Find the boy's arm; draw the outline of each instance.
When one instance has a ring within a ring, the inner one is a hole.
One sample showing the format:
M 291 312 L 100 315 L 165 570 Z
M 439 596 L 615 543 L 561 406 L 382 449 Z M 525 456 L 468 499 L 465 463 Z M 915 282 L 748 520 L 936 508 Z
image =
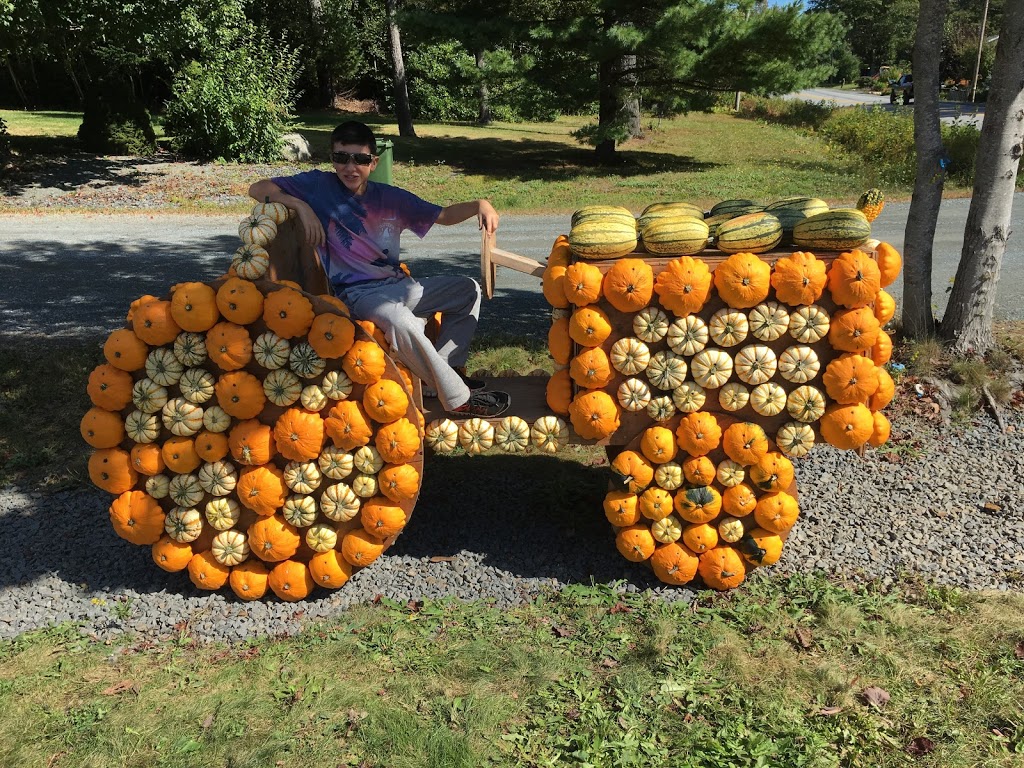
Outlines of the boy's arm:
M 269 179 L 263 179 L 250 186 L 248 195 L 259 202 L 269 201 L 283 204 L 296 211 L 303 228 L 307 244 L 316 247 L 324 245 L 325 241 L 325 235 L 322 224 L 310 206 L 303 200 L 285 192 L 274 182 Z
M 493 234 L 498 227 L 499 215 L 492 205 L 484 199 L 454 204 L 443 208 L 437 218 L 436 223 L 446 226 L 456 224 L 476 216 L 478 221 L 478 225 L 481 230 L 486 230 L 488 234 Z

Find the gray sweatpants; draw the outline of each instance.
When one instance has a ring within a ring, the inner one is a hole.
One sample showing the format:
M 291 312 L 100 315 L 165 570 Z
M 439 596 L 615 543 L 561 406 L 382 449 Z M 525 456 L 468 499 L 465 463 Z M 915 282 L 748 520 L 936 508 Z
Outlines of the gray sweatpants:
M 481 289 L 476 281 L 466 276 L 437 276 L 421 278 L 390 278 L 350 287 L 338 296 L 347 304 L 354 317 L 371 321 L 384 332 L 394 355 L 422 380 L 437 390 L 439 399 L 447 411 L 456 408 L 469 401 L 470 391 L 453 367 L 465 365 L 470 344 L 478 322 L 481 303 Z M 426 321 L 438 312 L 443 313 L 437 341 L 433 342 L 424 334 Z

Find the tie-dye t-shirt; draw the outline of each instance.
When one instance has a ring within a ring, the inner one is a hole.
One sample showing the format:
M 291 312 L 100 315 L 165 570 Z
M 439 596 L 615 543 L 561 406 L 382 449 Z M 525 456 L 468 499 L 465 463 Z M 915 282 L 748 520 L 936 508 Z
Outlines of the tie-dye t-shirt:
M 271 179 L 285 192 L 301 199 L 311 206 L 323 226 L 326 236 L 326 244 L 317 250 L 332 287 L 337 291 L 362 281 L 400 276 L 404 274 L 400 269 L 400 234 L 406 228 L 422 238 L 433 225 L 442 209 L 401 188 L 369 181 L 363 196 L 356 196 L 345 187 L 334 173 L 318 170 L 312 170 L 295 175 Z

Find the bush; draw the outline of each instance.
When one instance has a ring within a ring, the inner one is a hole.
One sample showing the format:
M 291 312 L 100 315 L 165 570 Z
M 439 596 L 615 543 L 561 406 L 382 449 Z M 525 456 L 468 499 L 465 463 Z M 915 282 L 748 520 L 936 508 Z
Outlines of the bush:
M 835 110 L 823 123 L 820 129 L 824 136 L 864 159 L 871 167 L 875 168 L 881 182 L 897 185 L 912 184 L 916 173 L 913 121 L 911 113 L 904 111 L 892 112 L 880 109 L 852 107 Z
M 212 60 L 192 62 L 175 76 L 164 122 L 165 130 L 173 136 L 172 147 L 183 154 L 200 159 L 219 159 L 246 162 L 268 162 L 279 158 L 281 135 L 285 132 L 295 96 L 294 85 L 298 71 L 298 55 L 261 32 L 245 30 L 232 44 L 216 50 Z
M 10 136 L 6 122 L 0 117 L 0 175 L 2 175 L 5 167 L 12 159 L 13 153 Z
M 818 130 L 834 111 L 834 107 L 827 101 L 809 102 L 799 99 L 768 98 L 744 95 L 740 103 L 739 116 L 784 125 Z
M 942 126 L 943 145 L 950 160 L 947 174 L 950 179 L 963 186 L 972 186 L 975 168 L 977 151 L 980 139 L 980 131 L 974 125 L 955 123 Z
M 86 94 L 83 113 L 83 121 L 78 130 L 78 139 L 86 150 L 100 154 L 151 156 L 156 152 L 156 138 L 149 112 L 142 103 L 132 96 L 130 89 L 125 84 L 112 79 L 98 82 Z

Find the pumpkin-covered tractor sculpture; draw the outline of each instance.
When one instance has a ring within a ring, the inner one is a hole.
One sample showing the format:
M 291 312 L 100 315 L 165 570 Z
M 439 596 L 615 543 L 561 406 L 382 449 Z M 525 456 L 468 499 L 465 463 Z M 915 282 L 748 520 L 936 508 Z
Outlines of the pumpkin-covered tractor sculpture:
M 423 448 L 474 455 L 488 450 L 557 452 L 567 441 L 606 445 L 611 472 L 603 508 L 623 558 L 648 564 L 665 583 L 682 585 L 698 577 L 716 590 L 736 587 L 751 568 L 775 563 L 799 512 L 792 462 L 821 440 L 846 450 L 884 443 L 890 428 L 881 410 L 893 398 L 894 384 L 885 367 L 892 345 L 884 327 L 896 309 L 885 288 L 900 272 L 901 258 L 891 246 L 870 239 L 870 222 L 881 208 L 881 195 L 871 190 L 854 208 L 832 209 L 816 198 L 791 198 L 763 206 L 744 200 L 722 201 L 708 212 L 687 203 L 653 203 L 639 215 L 617 206 L 585 206 L 572 216 L 570 234 L 558 236 L 545 264 L 498 248 L 485 234 L 480 254 L 485 295 L 492 296 L 497 265 L 538 276 L 553 313 L 548 336 L 555 375 L 500 379 L 513 396 L 513 416 L 455 421 L 422 395 L 421 383 L 388 351 L 387 341 L 371 323 L 353 321 L 343 303 L 328 294 L 322 271 L 286 207 L 260 203 L 238 229 L 242 240 L 226 274 L 215 281 L 178 283 L 166 297 L 143 296 L 131 304 L 125 326 L 110 333 L 87 388 L 93 404 L 82 420 L 82 436 L 95 449 L 88 462 L 92 481 L 115 496 L 108 512 L 115 531 L 130 542 L 151 547 L 154 563 L 168 571 L 186 570 L 197 588 L 216 590 L 228 585 L 244 601 L 274 593 L 284 600 L 304 599 L 316 587 L 337 588 L 383 553 L 408 523 L 423 479 Z

